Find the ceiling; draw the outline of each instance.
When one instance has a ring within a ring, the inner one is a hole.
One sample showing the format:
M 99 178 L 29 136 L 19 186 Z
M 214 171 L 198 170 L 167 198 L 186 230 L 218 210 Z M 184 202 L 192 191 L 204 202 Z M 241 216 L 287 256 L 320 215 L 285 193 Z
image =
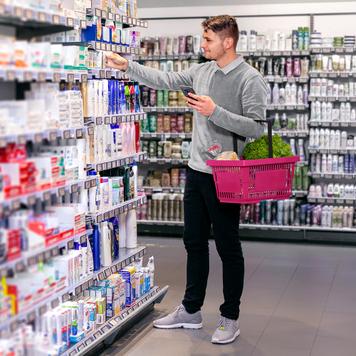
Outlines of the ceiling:
M 219 0 L 179 0 L 181 1 L 173 0 L 138 0 L 138 4 L 140 8 L 151 8 L 174 7 L 197 6 L 213 6 L 219 5 Z M 284 0 L 224 0 L 221 5 L 231 5 L 264 4 L 274 4 L 279 3 L 283 4 L 287 2 Z M 288 0 L 289 3 L 297 3 L 320 2 L 332 2 L 334 3 L 338 1 L 332 0 L 317 0 L 313 1 L 307 0 Z

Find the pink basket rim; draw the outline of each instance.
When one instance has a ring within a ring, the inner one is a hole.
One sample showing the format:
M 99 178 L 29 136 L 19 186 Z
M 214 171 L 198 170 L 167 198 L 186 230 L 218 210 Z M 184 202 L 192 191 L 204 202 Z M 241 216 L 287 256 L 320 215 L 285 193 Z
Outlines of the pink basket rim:
M 272 158 L 252 160 L 207 160 L 206 163 L 208 166 L 215 167 L 224 167 L 233 166 L 237 167 L 252 166 L 257 166 L 267 164 L 274 164 L 291 163 L 295 163 L 299 161 L 301 157 L 297 156 L 290 156 L 292 157 Z

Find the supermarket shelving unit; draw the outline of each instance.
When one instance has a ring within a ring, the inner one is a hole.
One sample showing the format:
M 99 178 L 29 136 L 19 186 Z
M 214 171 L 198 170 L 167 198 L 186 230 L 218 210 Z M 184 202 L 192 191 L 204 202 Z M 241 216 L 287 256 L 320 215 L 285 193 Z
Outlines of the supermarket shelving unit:
M 97 281 L 103 280 L 131 263 L 146 253 L 146 247 L 140 246 L 134 249 L 120 249 L 119 258 L 108 267 L 103 268 L 87 276 L 74 285 L 52 290 L 35 303 L 30 304 L 26 309 L 11 317 L 0 325 L 0 334 L 14 331 L 21 321 L 33 322 L 38 316 L 55 307 L 60 303 L 70 300 L 79 296 Z M 5 5 L 0 1 L 0 24 L 14 28 L 17 38 L 26 38 L 86 27 L 86 21 L 35 11 L 17 6 Z M 143 296 L 128 308 L 123 309 L 121 314 L 110 319 L 64 353 L 64 355 L 75 355 L 84 354 L 102 342 L 112 342 L 117 335 L 119 331 L 135 322 L 143 312 L 149 311 L 155 303 L 159 303 L 164 297 L 168 289 L 168 285 L 162 288 L 155 287 L 147 294 Z M 0 70 L 0 80 L 4 82 L 25 83 L 35 81 L 44 82 L 48 81 L 55 82 L 85 82 L 93 78 L 102 78 L 127 79 L 125 75 L 118 71 L 107 69 L 73 71 L 67 70 L 22 70 L 9 68 Z M 87 118 L 85 126 L 81 128 L 70 128 L 63 130 L 47 130 L 43 132 L 30 132 L 25 134 L 0 137 L 0 147 L 4 147 L 8 142 L 39 144 L 43 141 L 55 141 L 59 138 L 68 139 L 84 138 L 91 133 L 94 125 L 138 121 L 146 117 L 144 112 L 130 114 L 112 115 L 103 117 Z M 68 182 L 24 195 L 7 199 L 0 202 L 0 217 L 6 217 L 24 205 L 31 209 L 56 202 L 58 197 L 79 192 L 83 189 L 88 189 L 96 185 L 97 176 L 91 176 L 83 180 Z M 54 236 L 46 246 L 33 251 L 29 251 L 13 260 L 2 262 L 0 266 L 0 277 L 7 274 L 11 270 L 15 272 L 23 271 L 27 267 L 56 256 L 61 248 L 73 248 L 74 240 L 83 239 L 92 231 L 85 231 L 76 234 L 70 233 L 64 236 Z M 140 195 L 136 198 L 125 202 L 106 211 L 87 215 L 87 219 L 100 222 L 146 203 L 146 195 Z M 132 163 L 142 161 L 146 156 L 144 152 L 133 155 L 129 155 L 110 161 L 91 164 L 88 168 L 95 168 L 98 172 Z M 124 27 L 136 26 L 147 27 L 147 22 L 125 16 L 114 15 L 98 9 L 87 9 L 87 16 L 94 15 L 123 22 Z M 138 53 L 138 49 L 133 50 L 119 46 L 93 46 L 97 49 L 110 49 L 122 53 Z

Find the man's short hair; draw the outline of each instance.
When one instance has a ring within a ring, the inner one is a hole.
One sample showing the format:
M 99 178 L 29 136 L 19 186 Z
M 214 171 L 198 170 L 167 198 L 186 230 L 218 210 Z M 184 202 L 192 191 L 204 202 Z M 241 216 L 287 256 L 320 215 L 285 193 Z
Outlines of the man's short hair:
M 210 30 L 217 34 L 223 38 L 231 37 L 234 41 L 235 48 L 238 42 L 239 36 L 239 31 L 237 23 L 235 18 L 231 16 L 227 15 L 220 15 L 218 16 L 211 17 L 202 22 L 202 26 L 205 31 Z

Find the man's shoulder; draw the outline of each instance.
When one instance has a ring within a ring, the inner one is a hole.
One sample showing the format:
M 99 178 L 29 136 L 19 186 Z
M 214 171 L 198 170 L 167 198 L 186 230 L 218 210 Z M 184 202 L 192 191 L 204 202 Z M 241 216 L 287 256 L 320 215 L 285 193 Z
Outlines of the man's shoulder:
M 255 68 L 250 65 L 246 62 L 242 62 L 244 63 L 241 63 L 243 75 L 246 80 L 247 80 L 251 79 L 255 77 L 259 77 L 263 78 L 262 74 Z

